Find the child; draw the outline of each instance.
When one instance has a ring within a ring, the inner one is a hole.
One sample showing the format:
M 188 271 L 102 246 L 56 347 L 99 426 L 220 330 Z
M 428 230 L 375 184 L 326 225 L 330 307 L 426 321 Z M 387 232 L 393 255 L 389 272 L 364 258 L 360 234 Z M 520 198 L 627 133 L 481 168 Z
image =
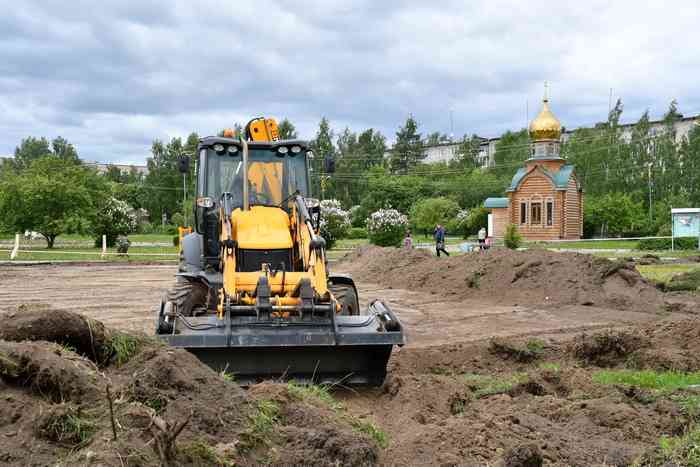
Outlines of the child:
M 408 249 L 412 249 L 412 239 L 410 230 L 407 230 L 406 233 L 403 244 L 404 248 Z

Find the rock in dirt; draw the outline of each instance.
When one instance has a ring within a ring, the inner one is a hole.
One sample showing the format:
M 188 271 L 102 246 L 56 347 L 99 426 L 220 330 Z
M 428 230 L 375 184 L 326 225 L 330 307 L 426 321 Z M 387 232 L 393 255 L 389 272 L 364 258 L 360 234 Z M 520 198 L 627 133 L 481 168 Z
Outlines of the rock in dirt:
M 338 266 L 342 270 L 353 274 L 356 279 L 389 287 L 439 293 L 464 298 L 485 298 L 495 303 L 533 305 L 589 305 L 653 313 L 663 311 L 663 294 L 647 281 L 636 271 L 634 263 L 626 260 L 612 261 L 583 254 L 558 252 L 536 249 L 521 251 L 495 249 L 484 253 L 473 253 L 445 258 L 433 257 L 429 251 L 363 246 L 345 257 Z

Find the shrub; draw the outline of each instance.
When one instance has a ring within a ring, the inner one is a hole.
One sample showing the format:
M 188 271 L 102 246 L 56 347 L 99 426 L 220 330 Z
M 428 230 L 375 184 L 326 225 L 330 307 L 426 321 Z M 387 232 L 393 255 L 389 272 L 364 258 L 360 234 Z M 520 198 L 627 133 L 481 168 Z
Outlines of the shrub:
M 432 231 L 438 223 L 444 225 L 454 218 L 459 211 L 459 207 L 457 203 L 449 198 L 440 197 L 438 198 L 428 198 L 420 200 L 413 205 L 410 212 L 410 218 L 411 224 L 417 231 L 421 231 L 427 233 Z
M 638 242 L 637 250 L 671 250 L 671 238 L 665 238 L 655 239 L 643 239 Z M 695 237 L 680 237 L 674 239 L 674 248 L 681 250 L 694 250 L 698 248 L 698 239 Z
M 321 212 L 320 227 L 321 236 L 325 239 L 328 250 L 333 247 L 337 240 L 345 237 L 350 229 L 350 215 L 347 211 L 343 210 L 339 201 L 334 199 L 320 201 Z
M 468 224 L 469 217 L 470 211 L 465 209 L 457 212 L 455 216 L 446 223 L 445 227 L 447 232 L 451 234 L 458 234 L 466 238 L 467 236 L 466 228 Z
M 516 224 L 508 224 L 504 236 L 504 242 L 507 248 L 514 250 L 518 249 L 522 242 L 522 238 L 518 231 Z
M 348 239 L 363 239 L 367 238 L 367 229 L 359 227 L 353 227 L 349 229 L 347 236 Z
M 367 230 L 369 239 L 372 244 L 383 246 L 399 246 L 405 235 L 408 225 L 408 218 L 395 209 L 380 209 L 370 215 L 367 221 Z
M 485 208 L 481 207 L 480 208 L 472 209 L 470 210 L 466 220 L 463 227 L 463 234 L 465 238 L 471 235 L 476 235 L 481 228 L 487 226 L 489 210 Z
M 107 246 L 112 247 L 115 245 L 117 237 L 121 235 L 126 235 L 136 230 L 136 218 L 127 203 L 113 197 L 109 197 L 95 215 L 95 219 L 92 226 L 92 233 L 96 247 L 100 247 L 102 243 L 102 236 L 106 235 Z
M 356 205 L 351 207 L 349 211 L 351 223 L 352 227 L 360 228 L 364 228 L 366 224 L 366 220 L 368 215 L 368 213 L 365 208 L 359 205 Z
M 185 219 L 184 217 L 181 213 L 177 212 L 172 216 L 171 220 L 171 224 L 177 226 L 185 226 Z

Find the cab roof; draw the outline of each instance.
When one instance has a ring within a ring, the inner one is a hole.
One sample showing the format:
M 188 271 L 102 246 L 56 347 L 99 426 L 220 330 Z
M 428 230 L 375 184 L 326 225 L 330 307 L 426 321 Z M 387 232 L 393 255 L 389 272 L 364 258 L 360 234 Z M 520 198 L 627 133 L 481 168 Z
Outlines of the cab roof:
M 247 142 L 250 149 L 258 148 L 259 149 L 275 149 L 281 146 L 291 146 L 296 145 L 301 146 L 302 151 L 311 151 L 308 141 L 296 139 L 291 140 L 281 140 L 269 142 L 267 141 L 249 141 Z M 241 141 L 237 138 L 231 138 L 215 136 L 210 136 L 199 139 L 198 150 L 204 147 L 209 147 L 218 143 L 227 145 L 234 144 L 239 145 Z

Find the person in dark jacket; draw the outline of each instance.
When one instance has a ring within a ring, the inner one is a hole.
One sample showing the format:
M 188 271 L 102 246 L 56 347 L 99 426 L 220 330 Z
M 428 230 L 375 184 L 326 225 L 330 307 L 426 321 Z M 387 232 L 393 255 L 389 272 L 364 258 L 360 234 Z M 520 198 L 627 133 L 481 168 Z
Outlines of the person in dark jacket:
M 441 250 L 445 255 L 449 256 L 449 254 L 445 248 L 445 230 L 442 225 L 438 224 L 434 231 L 434 238 L 436 242 L 436 253 L 439 258 Z

